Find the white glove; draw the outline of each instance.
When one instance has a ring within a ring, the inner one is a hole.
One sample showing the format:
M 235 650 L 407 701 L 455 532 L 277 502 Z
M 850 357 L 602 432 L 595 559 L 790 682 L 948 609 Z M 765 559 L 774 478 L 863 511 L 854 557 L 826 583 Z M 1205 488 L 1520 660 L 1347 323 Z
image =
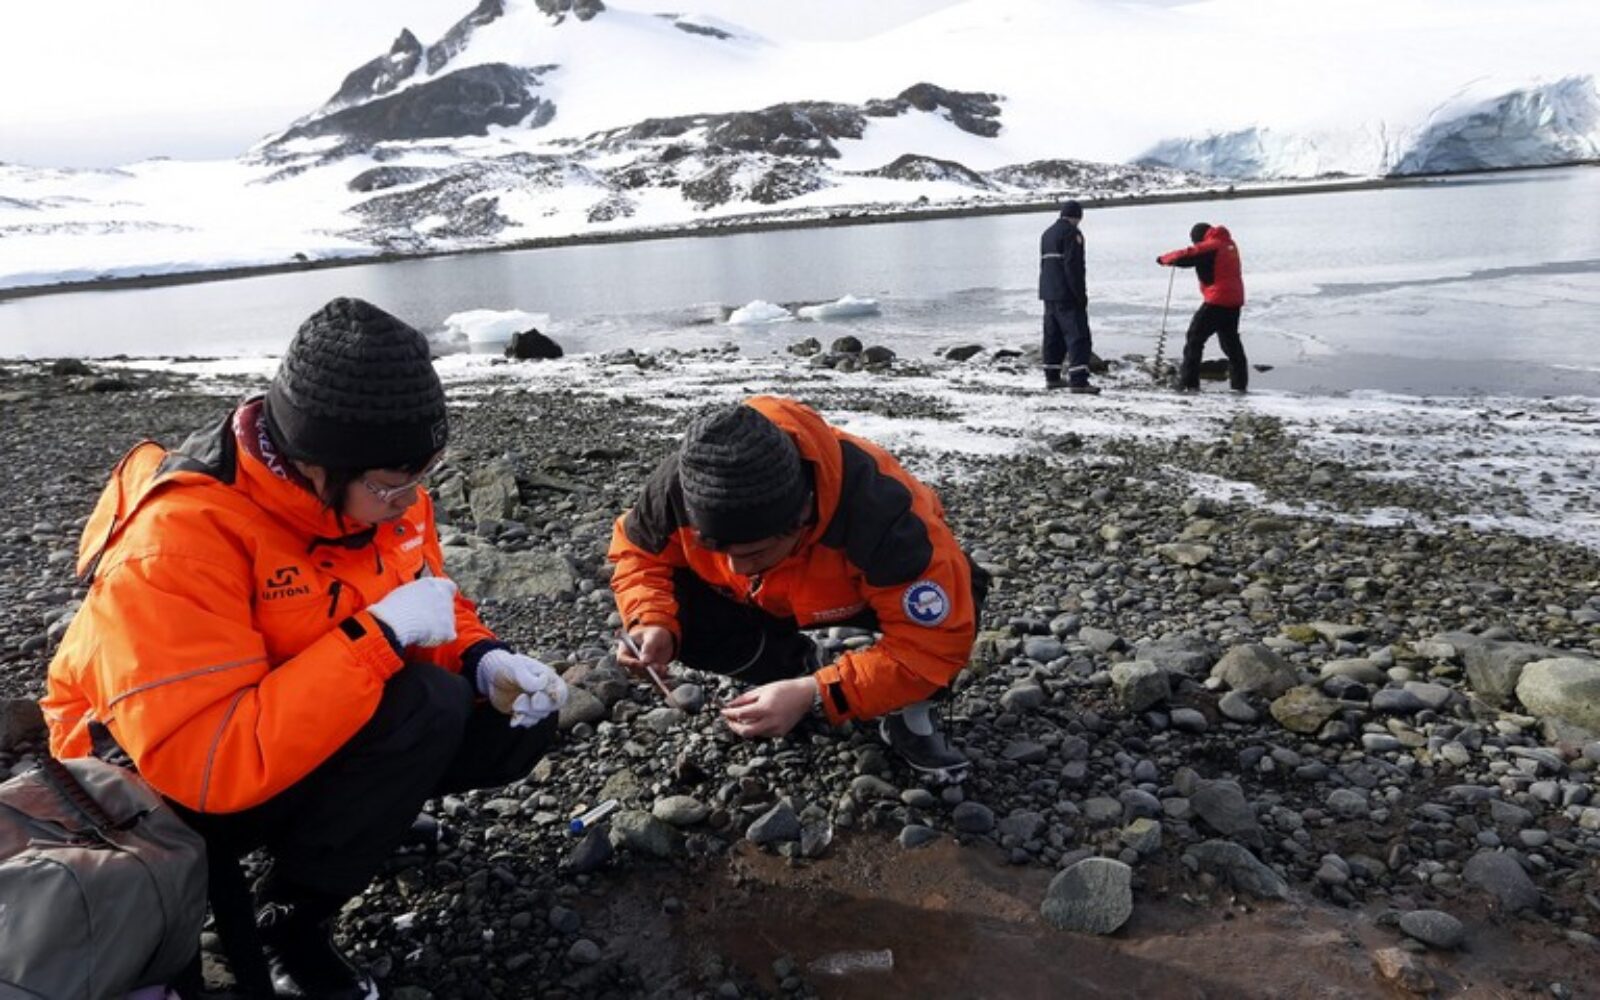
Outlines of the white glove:
M 479 693 L 489 698 L 495 709 L 510 716 L 510 726 L 520 728 L 533 726 L 564 707 L 568 699 L 568 686 L 553 669 L 539 660 L 503 649 L 494 649 L 484 654 L 477 664 L 477 683 Z
M 434 646 L 453 641 L 456 637 L 454 594 L 458 591 L 455 582 L 439 577 L 425 577 L 400 586 L 366 609 L 393 632 L 401 646 Z

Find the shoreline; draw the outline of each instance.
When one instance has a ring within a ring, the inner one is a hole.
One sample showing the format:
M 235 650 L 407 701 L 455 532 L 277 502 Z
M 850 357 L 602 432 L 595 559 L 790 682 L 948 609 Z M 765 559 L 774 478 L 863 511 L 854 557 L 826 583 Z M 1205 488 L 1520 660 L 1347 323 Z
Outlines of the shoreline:
M 786 230 L 871 225 L 1054 211 L 1061 201 L 1058 197 L 1005 203 L 909 206 L 892 211 L 875 212 L 870 207 L 845 205 L 821 209 L 818 216 L 783 218 L 760 213 L 736 216 L 686 226 L 541 237 L 492 246 L 420 252 L 379 252 L 368 255 L 193 270 L 156 274 L 140 274 L 0 288 L 0 302 L 87 291 L 129 290 L 215 282 L 273 275 L 437 258 L 592 245 L 772 232 Z M 1437 174 L 1424 174 L 1323 181 L 1264 182 L 1262 187 L 1225 186 L 1155 194 L 1082 200 L 1086 209 L 1095 209 L 1325 193 L 1344 193 L 1433 185 L 1476 176 L 1577 167 L 1600 167 L 1600 161 L 1576 161 L 1568 163 Z

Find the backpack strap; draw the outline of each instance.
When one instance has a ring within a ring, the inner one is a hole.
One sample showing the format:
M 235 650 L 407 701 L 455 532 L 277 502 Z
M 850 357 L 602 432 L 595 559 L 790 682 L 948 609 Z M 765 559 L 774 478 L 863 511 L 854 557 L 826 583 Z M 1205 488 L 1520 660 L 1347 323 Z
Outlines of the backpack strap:
M 50 756 L 45 756 L 39 763 L 41 774 L 45 782 L 61 799 L 66 805 L 84 818 L 98 834 L 103 836 L 116 829 L 117 825 L 113 819 L 83 786 L 69 768 L 60 761 Z

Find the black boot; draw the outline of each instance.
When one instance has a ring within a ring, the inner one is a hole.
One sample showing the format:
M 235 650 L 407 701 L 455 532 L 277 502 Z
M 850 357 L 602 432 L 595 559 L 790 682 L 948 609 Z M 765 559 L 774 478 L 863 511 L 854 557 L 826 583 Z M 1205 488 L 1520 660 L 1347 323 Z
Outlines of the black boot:
M 374 981 L 356 968 L 338 949 L 331 937 L 330 922 L 343 900 L 314 892 L 279 885 L 265 889 L 257 915 L 257 927 L 268 962 L 274 989 L 280 997 L 302 997 L 314 1000 L 378 1000 L 380 994 Z
M 930 702 L 919 702 L 883 716 L 880 721 L 880 737 L 915 770 L 937 781 L 951 783 L 961 781 L 971 764 L 966 756 L 949 745 L 942 731 L 939 714 Z

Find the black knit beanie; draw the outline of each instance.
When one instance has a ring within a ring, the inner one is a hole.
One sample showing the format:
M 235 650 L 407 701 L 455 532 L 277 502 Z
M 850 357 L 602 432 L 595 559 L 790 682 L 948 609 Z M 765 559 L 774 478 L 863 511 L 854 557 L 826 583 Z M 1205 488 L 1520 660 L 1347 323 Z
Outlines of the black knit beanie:
M 748 405 L 731 405 L 700 414 L 689 424 L 679 455 L 680 480 L 690 523 L 702 536 L 718 545 L 747 543 L 784 535 L 800 525 L 808 492 L 799 452 L 787 433 Z
M 1080 203 L 1075 200 L 1069 200 L 1063 203 L 1060 214 L 1064 218 L 1076 220 L 1081 220 L 1083 216 L 1083 209 Z
M 1212 227 L 1208 223 L 1200 222 L 1194 225 L 1190 231 L 1190 235 L 1191 243 L 1197 244 L 1204 240 L 1206 235 Z
M 337 297 L 303 322 L 281 361 L 264 401 L 269 432 L 289 457 L 328 468 L 363 470 L 408 468 L 425 461 L 447 444 L 448 428 L 443 389 L 431 361 L 426 338 L 409 325 L 363 300 Z

